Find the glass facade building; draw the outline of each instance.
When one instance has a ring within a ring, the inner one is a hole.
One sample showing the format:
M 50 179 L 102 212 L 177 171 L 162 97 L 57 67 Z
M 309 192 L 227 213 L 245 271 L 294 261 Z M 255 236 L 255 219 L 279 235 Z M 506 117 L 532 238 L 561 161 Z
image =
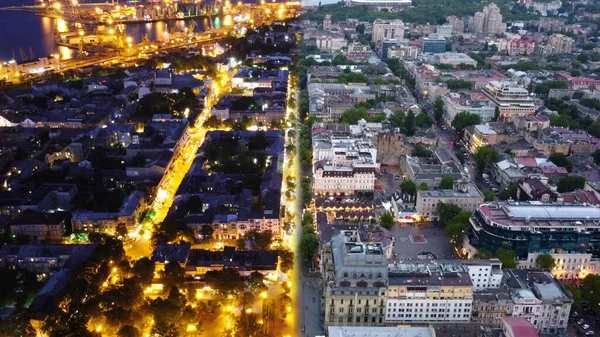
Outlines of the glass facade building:
M 474 213 L 470 221 L 471 225 L 467 233 L 470 244 L 476 248 L 494 252 L 500 248 L 509 248 L 515 250 L 517 258 L 526 259 L 528 253 L 557 253 L 561 252 L 584 253 L 590 253 L 596 256 L 600 256 L 600 209 L 589 205 L 558 204 L 535 202 L 524 203 L 512 202 L 498 203 L 481 205 Z

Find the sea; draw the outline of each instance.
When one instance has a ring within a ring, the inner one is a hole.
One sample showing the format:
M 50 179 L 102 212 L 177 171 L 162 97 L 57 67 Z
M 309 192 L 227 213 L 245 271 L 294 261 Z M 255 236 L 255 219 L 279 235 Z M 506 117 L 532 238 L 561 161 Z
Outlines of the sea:
M 0 10 L 0 63 L 13 59 L 21 61 L 20 50 L 22 50 L 29 59 L 31 50 L 36 58 L 58 53 L 61 55 L 61 59 L 69 59 L 76 56 L 77 51 L 69 48 L 55 45 L 54 40 L 55 31 L 63 32 L 76 28 L 70 27 L 65 21 L 38 16 L 34 13 L 26 11 Z M 126 34 L 136 42 L 141 42 L 146 33 L 150 41 L 157 41 L 160 35 L 170 30 L 174 26 L 178 32 L 190 25 L 191 20 L 175 20 L 171 21 L 125 24 Z M 34 0 L 0 0 L 0 8 L 13 6 L 34 5 Z M 208 19 L 195 19 L 196 23 L 195 31 L 202 31 L 210 25 Z M 221 18 L 214 18 L 213 26 L 218 26 Z

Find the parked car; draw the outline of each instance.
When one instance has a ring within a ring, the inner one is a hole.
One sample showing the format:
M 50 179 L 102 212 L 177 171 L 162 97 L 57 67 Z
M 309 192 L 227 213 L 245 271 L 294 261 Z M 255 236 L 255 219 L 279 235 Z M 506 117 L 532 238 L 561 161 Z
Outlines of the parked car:
M 590 330 L 586 331 L 585 335 L 588 336 L 592 336 L 594 335 L 594 331 Z
M 582 319 L 578 320 L 577 323 L 578 325 L 582 325 L 584 322 L 584 320 Z
M 583 329 L 587 330 L 590 326 L 587 324 L 585 324 L 581 327 L 583 327 Z

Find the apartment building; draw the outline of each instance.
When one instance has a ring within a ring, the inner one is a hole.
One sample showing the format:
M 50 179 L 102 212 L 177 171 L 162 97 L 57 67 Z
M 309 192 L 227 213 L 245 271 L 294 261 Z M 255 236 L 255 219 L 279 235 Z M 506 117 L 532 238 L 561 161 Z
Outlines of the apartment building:
M 473 286 L 466 267 L 454 264 L 420 264 L 399 264 L 389 268 L 389 284 L 387 292 L 386 323 L 415 322 L 469 322 L 471 315 L 473 296 Z
M 404 39 L 404 25 L 403 21 L 399 20 L 388 20 L 376 19 L 372 25 L 372 41 L 376 43 L 386 38 L 395 39 Z
M 482 122 L 489 122 L 495 117 L 495 106 L 490 99 L 479 91 L 469 91 L 467 92 L 451 93 L 445 94 L 440 96 L 444 104 L 444 113 L 443 117 L 444 121 L 447 125 L 450 125 L 458 113 L 465 111 L 480 116 Z
M 570 37 L 566 36 L 562 34 L 552 34 L 549 39 L 549 45 L 551 46 L 553 54 L 566 54 L 572 52 L 572 48 L 574 44 L 574 39 Z
M 376 243 L 367 244 L 352 242 L 344 235 L 340 234 L 333 237 L 331 241 L 324 244 L 321 263 L 323 263 L 325 272 L 323 276 L 323 292 L 324 300 L 322 304 L 322 309 L 324 313 L 324 323 L 326 327 L 334 325 L 365 326 L 384 325 L 386 317 L 386 286 L 388 278 L 387 260 L 380 244 Z
M 504 121 L 513 121 L 515 118 L 535 114 L 535 105 L 527 90 L 513 82 L 507 81 L 493 81 L 484 86 L 482 91 L 500 110 L 499 120 Z
M 477 12 L 474 14 L 472 27 L 474 32 L 480 33 L 497 34 L 504 33 L 506 30 L 506 23 L 501 22 L 503 19 L 499 8 L 496 4 L 492 3 L 492 4 L 485 6 L 481 12 Z
M 353 137 L 339 136 L 326 130 L 313 132 L 313 171 L 314 177 L 313 192 L 332 195 L 351 195 L 361 191 L 374 191 L 375 175 L 378 169 L 377 159 L 377 151 L 370 139 L 363 137 Z
M 434 220 L 439 218 L 438 210 L 441 203 L 451 203 L 460 207 L 464 210 L 475 210 L 484 200 L 484 196 L 474 184 L 466 180 L 461 179 L 454 182 L 454 186 L 453 189 L 441 189 L 419 190 L 417 194 L 415 210 L 424 217 Z
M 67 222 L 68 212 L 43 213 L 27 210 L 18 215 L 15 219 L 10 222 L 10 231 L 13 236 L 24 237 L 28 238 L 34 242 L 58 243 L 61 242 L 66 233 L 67 227 L 66 220 Z
M 498 40 L 498 51 L 505 53 L 510 56 L 525 55 L 531 55 L 534 53 L 536 44 L 534 41 L 526 37 L 519 37 L 515 38 L 503 38 Z

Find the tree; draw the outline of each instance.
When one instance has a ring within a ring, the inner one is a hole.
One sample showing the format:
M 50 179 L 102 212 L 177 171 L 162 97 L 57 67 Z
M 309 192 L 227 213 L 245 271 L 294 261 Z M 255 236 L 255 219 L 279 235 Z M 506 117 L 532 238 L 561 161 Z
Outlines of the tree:
M 571 172 L 573 170 L 573 166 L 572 162 L 568 159 L 566 155 L 560 152 L 556 152 L 549 155 L 548 159 L 557 166 L 566 168 L 568 170 L 567 171 Z
M 246 239 L 251 241 L 254 250 L 268 250 L 272 242 L 272 235 L 269 231 L 261 232 L 254 230 L 246 233 Z
M 433 122 L 432 118 L 428 115 L 422 112 L 418 113 L 415 118 L 415 123 L 417 127 L 424 128 L 428 128 L 432 126 Z
M 236 336 L 255 337 L 266 335 L 263 330 L 264 326 L 260 323 L 259 324 L 258 315 L 253 313 L 247 313 L 244 310 L 236 319 L 235 326 Z
M 155 266 L 154 262 L 146 257 L 142 257 L 135 262 L 132 269 L 133 273 L 140 281 L 141 285 L 149 285 L 152 281 L 154 277 L 154 272 Z
M 358 121 L 362 119 L 367 120 L 369 119 L 369 115 L 367 110 L 368 109 L 360 107 L 362 108 L 352 108 L 348 110 L 345 111 L 342 115 L 339 122 L 352 125 L 357 124 Z
M 434 105 L 434 118 L 436 121 L 440 121 L 442 119 L 444 111 L 444 103 L 440 96 L 437 98 L 436 99 Z
M 406 116 L 403 127 L 403 131 L 407 136 L 411 136 L 414 135 L 416 128 L 416 119 L 415 114 L 411 111 L 410 110 Z
M 484 172 L 487 169 L 493 164 L 497 162 L 499 157 L 497 150 L 487 147 L 482 147 L 477 150 L 474 156 L 474 158 L 477 168 L 480 172 Z
M 205 224 L 206 225 L 202 225 L 202 227 L 200 231 L 200 233 L 203 239 L 208 240 L 212 239 L 212 234 L 213 236 L 214 229 L 211 225 Z
M 536 265 L 541 268 L 545 269 L 549 269 L 552 270 L 556 265 L 555 259 L 549 254 L 540 254 L 536 259 Z
M 599 137 L 600 139 L 600 121 L 595 121 L 589 126 L 587 130 L 589 134 L 595 137 Z
M 452 242 L 457 243 L 455 244 L 461 245 L 463 241 L 464 231 L 468 228 L 469 224 L 469 220 L 473 213 L 469 211 L 461 211 L 460 213 L 448 221 L 444 228 L 444 232 L 451 238 Z
M 454 179 L 451 177 L 444 177 L 441 181 L 439 189 L 452 189 L 454 185 Z
M 585 299 L 587 303 L 589 303 L 596 314 L 600 314 L 600 291 L 597 290 L 600 289 L 600 275 L 588 275 L 582 280 L 581 284 L 583 299 Z
M 415 183 L 411 180 L 405 180 L 400 184 L 400 188 L 402 192 L 406 193 L 412 196 L 415 196 L 417 191 L 417 188 Z
M 574 287 L 565 285 L 565 288 L 571 293 L 573 300 L 573 308 L 577 310 L 581 310 L 582 292 L 581 288 L 577 287 Z
M 448 89 L 473 89 L 475 84 L 473 81 L 461 79 L 451 79 L 446 82 L 448 87 Z
M 365 26 L 364 24 L 360 24 L 356 26 L 356 31 L 357 33 L 362 35 L 363 33 L 364 35 L 365 30 Z
M 502 262 L 503 268 L 516 268 L 517 265 L 516 260 L 516 255 L 514 250 L 505 248 L 501 248 L 496 251 L 496 257 Z
M 300 245 L 300 254 L 304 259 L 309 260 L 313 258 L 316 250 L 318 248 L 319 244 L 318 238 L 312 226 L 304 226 L 299 245 Z
M 161 277 L 164 281 L 164 283 L 170 286 L 180 286 L 184 283 L 185 272 L 184 270 L 177 261 L 170 261 L 170 263 L 166 263 L 164 269 L 161 273 Z
M 205 281 L 207 285 L 223 294 L 228 294 L 240 292 L 244 289 L 244 282 L 242 277 L 236 269 L 227 267 L 220 270 L 215 270 L 206 272 L 205 277 Z
M 427 158 L 432 156 L 432 151 L 428 149 L 424 146 L 420 144 L 417 144 L 414 148 L 412 152 L 412 155 L 416 157 L 427 157 Z
M 439 221 L 440 223 L 444 225 L 448 223 L 451 219 L 457 216 L 462 210 L 460 207 L 454 204 L 450 203 L 445 203 L 441 202 L 438 207 Z
M 294 253 L 291 251 L 283 249 L 279 250 L 278 251 L 278 255 L 280 263 L 280 266 L 281 272 L 286 273 L 292 269 L 293 269 L 294 263 Z
M 419 190 L 424 191 L 429 190 L 429 187 L 427 183 L 424 182 L 419 185 Z
M 498 120 L 500 116 L 500 110 L 498 106 L 495 107 L 494 116 L 494 121 L 498 121 Z
M 194 195 L 189 198 L 188 199 L 186 203 L 188 208 L 189 213 L 201 213 L 203 209 L 202 201 L 199 196 L 195 195 Z
M 517 199 L 517 195 L 518 187 L 516 183 L 511 183 L 511 184 L 501 191 L 498 197 L 500 200 Z
M 404 124 L 406 117 L 405 113 L 401 110 L 397 110 L 393 112 L 393 113 L 389 118 L 391 126 L 397 128 L 402 128 Z
M 467 111 L 462 111 L 456 115 L 451 124 L 457 133 L 461 133 L 467 126 L 481 124 L 481 119 L 479 115 L 471 113 Z
M 385 212 L 381 215 L 380 220 L 380 225 L 385 228 L 387 229 L 391 229 L 394 225 L 394 219 L 391 213 L 387 212 Z
M 117 334 L 118 337 L 139 337 L 142 335 L 141 334 L 138 329 L 131 325 L 126 325 L 119 329 L 119 330 Z
M 128 230 L 126 225 L 123 223 L 118 223 L 118 224 L 116 227 L 116 232 L 117 236 L 125 238 L 128 234 Z
M 578 189 L 583 189 L 585 185 L 586 181 L 585 177 L 580 176 L 568 175 L 570 176 L 565 176 L 560 179 L 557 185 L 557 189 L 559 193 L 567 192 L 571 192 Z

